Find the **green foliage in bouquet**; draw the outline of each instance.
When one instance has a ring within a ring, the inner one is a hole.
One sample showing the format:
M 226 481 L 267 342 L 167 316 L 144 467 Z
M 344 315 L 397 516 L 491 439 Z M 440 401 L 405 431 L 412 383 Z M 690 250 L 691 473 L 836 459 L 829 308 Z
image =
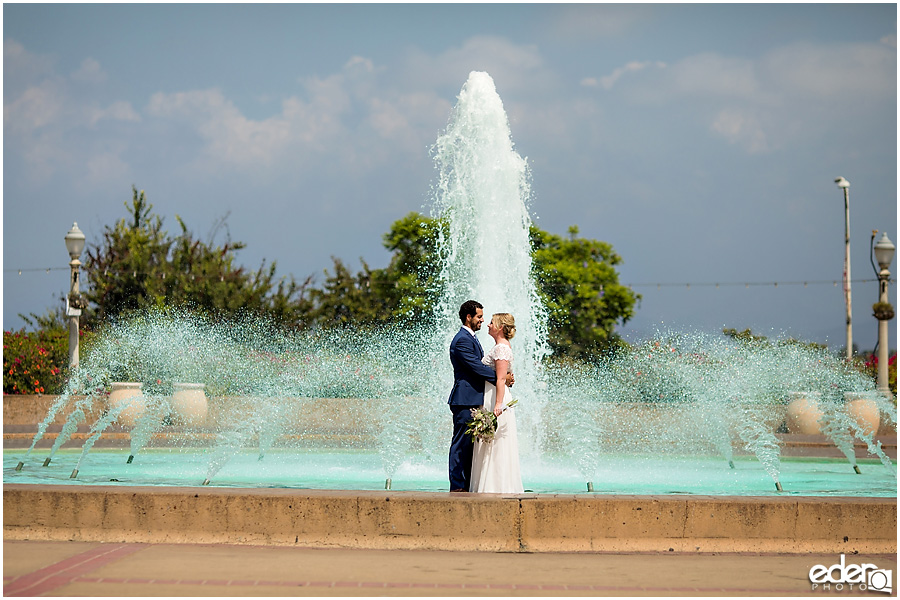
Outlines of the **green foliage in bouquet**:
M 477 409 L 469 409 L 474 419 L 468 424 L 465 434 L 471 436 L 473 441 L 479 440 L 485 443 L 492 442 L 497 430 L 497 418 L 492 411 L 482 407 Z M 514 399 L 504 407 L 503 411 L 516 405 L 518 401 Z

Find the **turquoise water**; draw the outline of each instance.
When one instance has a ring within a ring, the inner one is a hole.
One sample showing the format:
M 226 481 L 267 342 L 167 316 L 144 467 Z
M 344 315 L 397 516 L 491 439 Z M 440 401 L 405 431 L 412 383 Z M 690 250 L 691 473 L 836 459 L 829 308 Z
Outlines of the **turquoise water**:
M 622 456 L 605 456 L 597 470 L 593 485 L 595 494 L 637 495 L 808 496 L 897 497 L 896 465 L 888 468 L 875 459 L 859 459 L 861 474 L 856 474 L 845 459 L 782 457 L 780 479 L 784 492 L 776 492 L 772 479 L 758 461 L 751 457 L 735 457 L 733 470 L 722 459 L 710 457 L 674 457 Z M 36 449 L 21 472 L 14 470 L 24 451 L 4 450 L 3 483 L 87 485 L 199 486 L 207 476 L 210 457 L 206 450 L 146 449 L 127 465 L 127 449 L 95 449 L 84 458 L 76 480 L 69 478 L 81 453 L 80 449 L 58 451 L 49 467 L 41 466 L 49 451 Z M 380 454 L 363 451 L 274 449 L 260 461 L 257 452 L 242 452 L 233 457 L 213 478 L 212 487 L 356 490 L 384 490 L 385 476 Z M 561 458 L 557 463 L 550 460 L 521 461 L 525 489 L 538 493 L 586 493 L 586 482 L 569 460 Z M 428 461 L 425 456 L 409 455 L 397 468 L 392 477 L 392 491 L 447 491 L 446 462 Z

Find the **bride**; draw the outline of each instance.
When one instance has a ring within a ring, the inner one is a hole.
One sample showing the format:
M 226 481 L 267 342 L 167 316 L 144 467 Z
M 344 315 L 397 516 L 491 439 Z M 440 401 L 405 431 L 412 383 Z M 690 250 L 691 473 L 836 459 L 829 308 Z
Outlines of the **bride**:
M 493 411 L 497 418 L 497 429 L 492 442 L 475 441 L 470 488 L 470 492 L 495 493 L 522 493 L 524 490 L 521 478 L 516 424 L 514 408 L 503 408 L 512 401 L 509 388 L 504 385 L 497 387 L 490 383 L 485 383 L 484 408 Z M 510 313 L 498 313 L 493 315 L 488 327 L 488 332 L 495 342 L 495 346 L 482 358 L 483 363 L 494 368 L 497 375 L 497 381 L 504 381 L 507 372 L 512 372 L 513 356 L 510 343 L 515 334 L 515 320 Z

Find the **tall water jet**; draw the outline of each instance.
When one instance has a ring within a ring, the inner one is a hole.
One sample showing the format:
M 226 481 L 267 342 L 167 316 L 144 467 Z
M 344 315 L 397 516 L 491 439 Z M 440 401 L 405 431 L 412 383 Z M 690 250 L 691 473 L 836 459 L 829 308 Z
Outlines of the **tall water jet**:
M 529 229 L 532 221 L 528 211 L 531 193 L 529 168 L 526 161 L 514 149 L 507 116 L 492 79 L 487 73 L 472 71 L 462 88 L 445 132 L 439 136 L 433 148 L 434 160 L 439 173 L 432 213 L 447 222 L 447 234 L 439 239 L 442 264 L 440 275 L 445 292 L 436 309 L 436 346 L 445 350 L 459 327 L 458 308 L 465 300 L 474 299 L 484 304 L 486 320 L 495 312 L 509 312 L 516 318 L 517 331 L 514 346 L 516 383 L 513 390 L 514 397 L 527 397 L 533 408 L 523 407 L 519 415 L 525 422 L 534 417 L 540 402 L 536 394 L 541 377 L 540 362 L 550 352 L 547 342 L 547 316 L 533 280 Z M 486 348 L 490 347 L 485 327 L 479 336 Z M 443 368 L 449 377 L 449 360 Z M 527 445 L 527 438 L 519 441 Z

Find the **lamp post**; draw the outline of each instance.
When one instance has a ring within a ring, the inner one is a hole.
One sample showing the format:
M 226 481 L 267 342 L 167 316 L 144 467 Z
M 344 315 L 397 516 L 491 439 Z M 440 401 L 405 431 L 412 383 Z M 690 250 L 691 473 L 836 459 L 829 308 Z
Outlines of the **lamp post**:
M 85 244 L 85 236 L 75 222 L 65 237 L 66 248 L 71 258 L 70 264 L 71 272 L 70 290 L 66 300 L 66 312 L 69 322 L 69 369 L 75 369 L 79 362 L 79 318 L 81 314 L 81 304 L 79 294 L 79 271 L 81 264 L 79 258 Z
M 844 197 L 845 219 L 845 247 L 844 270 L 844 287 L 846 306 L 846 356 L 848 360 L 852 359 L 853 352 L 852 337 L 851 282 L 850 245 L 850 229 L 849 220 L 850 216 L 849 205 L 849 192 L 850 182 L 843 177 L 839 177 L 834 180 L 839 188 L 843 189 Z
M 893 316 L 893 310 L 889 303 L 888 290 L 890 275 L 889 269 L 895 252 L 895 247 L 885 232 L 882 237 L 875 245 L 874 250 L 876 260 L 880 268 L 878 275 L 879 283 L 879 300 L 875 307 L 875 315 L 878 320 L 878 350 L 877 391 L 888 397 L 892 397 L 888 384 L 888 370 L 889 336 L 888 322 Z

